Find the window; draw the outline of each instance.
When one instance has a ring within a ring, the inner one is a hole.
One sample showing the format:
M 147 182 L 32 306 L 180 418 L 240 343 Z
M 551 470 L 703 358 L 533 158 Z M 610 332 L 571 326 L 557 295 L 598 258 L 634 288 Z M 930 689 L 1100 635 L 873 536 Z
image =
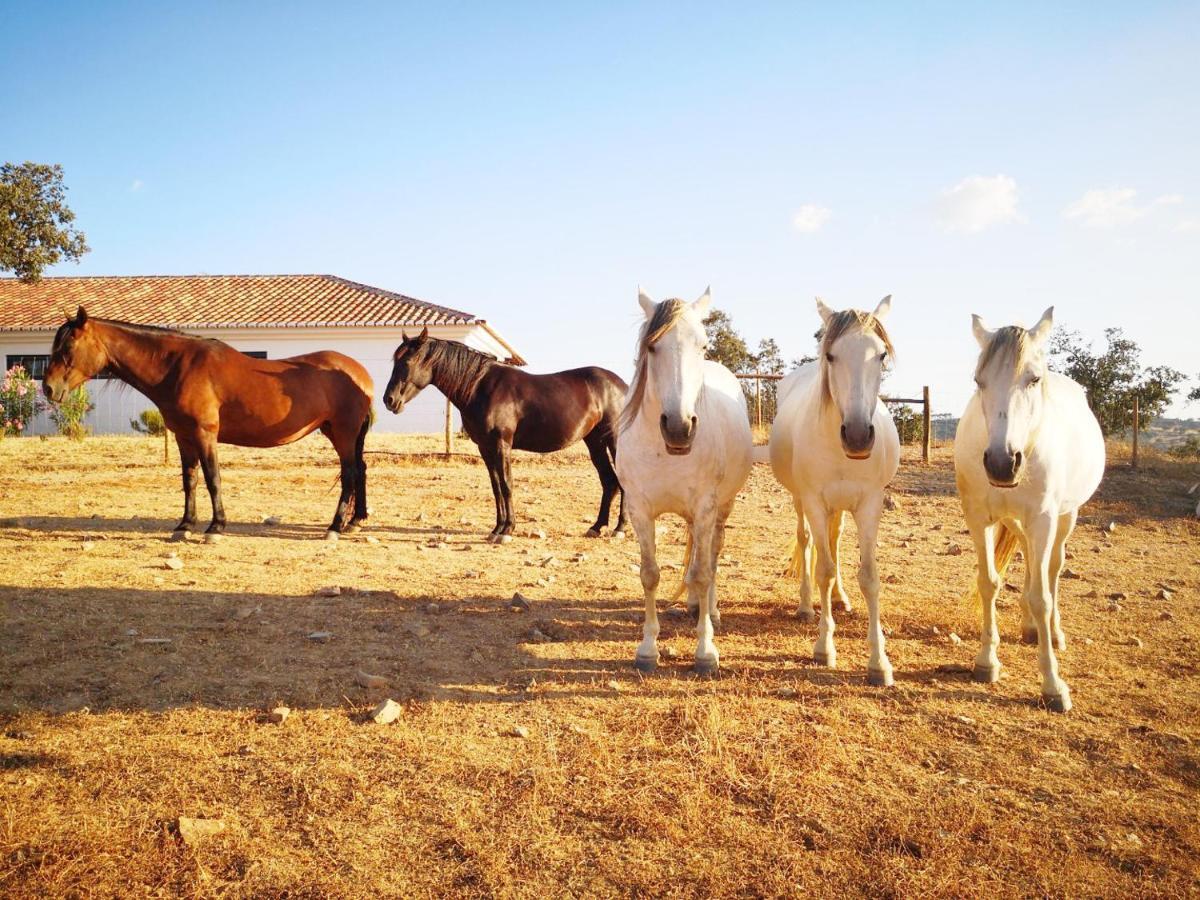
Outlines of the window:
M 36 380 L 42 379 L 49 364 L 50 355 L 8 355 L 6 358 L 5 371 L 19 365 L 23 367 L 30 376 Z
M 259 359 L 267 359 L 267 351 L 241 351 L 247 356 L 252 358 Z

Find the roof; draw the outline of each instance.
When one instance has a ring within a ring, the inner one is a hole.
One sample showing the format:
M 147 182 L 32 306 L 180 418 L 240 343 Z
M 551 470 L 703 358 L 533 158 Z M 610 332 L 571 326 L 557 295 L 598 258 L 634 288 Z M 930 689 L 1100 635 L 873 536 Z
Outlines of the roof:
M 31 285 L 12 278 L 0 278 L 0 331 L 54 331 L 63 323 L 65 313 L 83 305 L 93 315 L 136 323 L 183 329 L 373 327 L 480 325 L 511 354 L 511 363 L 524 364 L 518 353 L 484 320 L 467 313 L 331 275 L 153 276 L 47 277 Z

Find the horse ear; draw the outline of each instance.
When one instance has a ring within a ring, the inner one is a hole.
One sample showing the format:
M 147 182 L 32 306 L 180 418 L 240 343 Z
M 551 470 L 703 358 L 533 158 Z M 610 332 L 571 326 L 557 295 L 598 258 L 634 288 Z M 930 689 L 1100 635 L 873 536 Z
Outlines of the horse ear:
M 707 315 L 711 305 L 711 288 L 709 285 L 705 291 L 692 305 L 693 310 L 695 310 L 699 316 L 703 317 Z
M 1047 339 L 1053 328 L 1053 314 L 1054 308 L 1052 306 L 1046 309 L 1038 323 L 1031 329 L 1029 329 L 1028 334 L 1031 340 L 1036 344 L 1041 344 Z
M 652 317 L 657 307 L 657 303 L 638 285 L 638 301 L 647 319 Z
M 821 297 L 816 297 L 816 306 L 823 323 L 827 324 L 830 319 L 834 314 L 834 310 L 827 306 Z
M 995 333 L 988 329 L 980 316 L 972 314 L 972 325 L 973 333 L 981 349 L 986 349 L 989 345 Z
M 84 307 L 82 305 L 78 307 L 74 323 L 76 327 L 81 327 L 87 323 L 88 315 Z
M 429 335 L 427 326 L 424 326 L 422 331 L 417 340 L 418 343 L 423 343 L 428 339 Z
M 889 294 L 882 299 L 877 306 L 872 314 L 874 318 L 880 321 L 885 321 L 890 312 L 891 306 L 892 296 Z
M 407 333 L 405 329 L 402 329 L 402 342 L 404 343 L 408 342 L 409 339 Z

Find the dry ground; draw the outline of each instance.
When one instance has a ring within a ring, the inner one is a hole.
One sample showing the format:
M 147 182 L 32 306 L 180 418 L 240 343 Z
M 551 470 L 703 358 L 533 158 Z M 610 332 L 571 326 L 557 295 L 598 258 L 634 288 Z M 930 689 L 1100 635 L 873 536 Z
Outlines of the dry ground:
M 778 576 L 792 521 L 788 499 L 759 465 L 733 513 L 720 580 L 722 677 L 690 678 L 691 623 L 677 612 L 664 618 L 664 644 L 678 655 L 644 681 L 630 666 L 641 628 L 635 540 L 585 540 L 599 489 L 581 453 L 516 461 L 518 514 L 549 535 L 497 547 L 480 542 L 493 517 L 485 471 L 475 459 L 377 453 L 370 458 L 371 528 L 332 547 L 320 539 L 334 503 L 332 455 L 318 438 L 271 452 L 222 448 L 230 532 L 219 545 L 166 543 L 181 506 L 176 468 L 162 464 L 160 441 L 128 439 L 0 441 L 0 894 L 265 896 L 560 895 L 1185 895 L 1197 892 L 1200 776 L 1200 544 L 1184 493 L 1190 472 L 1167 465 L 1137 475 L 1114 465 L 1074 540 L 1062 605 L 1070 645 L 1060 658 L 1077 707 L 1065 718 L 1040 710 L 1034 649 L 1019 645 L 1016 593 L 1002 595 L 1003 682 L 986 688 L 968 680 L 979 626 L 965 592 L 974 571 L 945 450 L 930 469 L 907 457 L 880 538 L 885 620 L 898 684 L 888 691 L 865 686 L 864 619 L 850 561 L 846 580 L 856 611 L 839 615 L 839 669 L 811 665 L 812 628 L 794 619 L 795 587 Z M 197 846 L 185 845 L 173 829 L 179 816 L 223 819 L 226 831 Z M 402 701 L 404 715 L 390 727 L 363 722 L 382 695 Z M 433 449 L 436 441 L 372 438 L 373 451 Z M 679 561 L 683 534 L 673 522 L 660 543 L 664 559 Z M 359 669 L 391 680 L 384 692 L 356 685 Z M 281 726 L 261 714 L 282 702 L 295 711 Z M 524 614 L 508 609 L 515 589 L 533 601 Z M 185 563 L 177 572 L 164 564 L 173 549 Z M 317 629 L 333 632 L 327 644 L 306 638 Z M 1119 526 L 1110 540 L 1098 526 L 1113 518 Z M 1110 612 L 1109 593 L 1128 595 Z

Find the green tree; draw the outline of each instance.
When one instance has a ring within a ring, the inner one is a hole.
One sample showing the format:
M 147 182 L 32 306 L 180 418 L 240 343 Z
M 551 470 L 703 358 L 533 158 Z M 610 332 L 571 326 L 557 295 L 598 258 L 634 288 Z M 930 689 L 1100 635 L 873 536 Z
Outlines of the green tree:
M 1200 400 L 1200 385 L 1191 391 L 1188 396 L 1188 400 L 1193 402 Z
M 709 341 L 708 358 L 721 363 L 735 373 L 744 373 L 752 371 L 755 359 L 744 340 L 734 328 L 731 318 L 723 311 L 714 307 L 703 321 Z
M 65 259 L 78 261 L 89 249 L 83 233 L 72 227 L 75 216 L 65 201 L 66 188 L 63 183 L 62 166 L 26 162 L 22 164 L 4 163 L 0 168 L 0 272 L 11 271 L 23 282 L 37 282 L 45 268 Z
M 1092 345 L 1084 341 L 1077 331 L 1056 330 L 1051 340 L 1050 367 L 1072 378 L 1084 388 L 1089 404 L 1106 436 L 1123 433 L 1132 427 L 1132 410 L 1134 398 L 1138 399 L 1140 411 L 1140 429 L 1145 430 L 1153 419 L 1162 414 L 1186 376 L 1167 366 L 1141 367 L 1141 348 L 1118 328 L 1105 329 L 1106 348 L 1099 352 L 1093 352 Z

